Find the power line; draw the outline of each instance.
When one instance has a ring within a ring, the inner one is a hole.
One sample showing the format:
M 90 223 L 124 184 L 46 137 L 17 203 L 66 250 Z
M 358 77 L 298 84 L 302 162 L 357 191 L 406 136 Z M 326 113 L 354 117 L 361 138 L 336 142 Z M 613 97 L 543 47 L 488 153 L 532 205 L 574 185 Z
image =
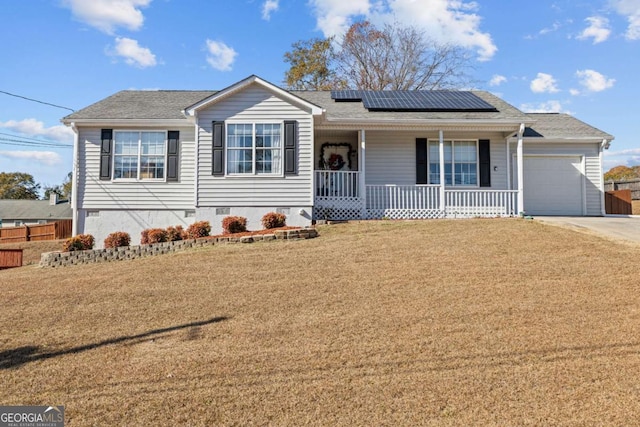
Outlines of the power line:
M 63 142 L 61 142 L 50 140 L 46 140 L 28 137 L 23 136 L 15 134 L 0 132 L 0 135 L 3 135 L 8 136 L 14 138 L 18 138 L 22 140 L 32 141 L 40 143 L 57 144 L 59 144 L 68 145 Z
M 72 112 L 75 112 L 75 110 L 70 108 L 50 103 L 34 99 L 19 95 L 0 90 L 0 93 L 19 98 L 34 102 L 59 108 L 68 110 Z
M 37 143 L 23 140 L 0 137 L 0 144 L 5 145 L 14 145 L 34 147 L 42 147 L 63 148 L 72 148 L 72 145 L 63 144 L 47 143 Z

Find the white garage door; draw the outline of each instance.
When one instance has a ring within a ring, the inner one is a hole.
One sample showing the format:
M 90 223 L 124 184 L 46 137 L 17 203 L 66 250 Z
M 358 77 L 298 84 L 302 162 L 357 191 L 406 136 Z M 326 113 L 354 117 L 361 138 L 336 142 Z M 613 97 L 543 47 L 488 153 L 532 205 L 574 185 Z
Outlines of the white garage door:
M 580 157 L 528 157 L 524 156 L 524 203 L 525 211 L 531 215 L 583 215 L 583 184 L 582 163 Z

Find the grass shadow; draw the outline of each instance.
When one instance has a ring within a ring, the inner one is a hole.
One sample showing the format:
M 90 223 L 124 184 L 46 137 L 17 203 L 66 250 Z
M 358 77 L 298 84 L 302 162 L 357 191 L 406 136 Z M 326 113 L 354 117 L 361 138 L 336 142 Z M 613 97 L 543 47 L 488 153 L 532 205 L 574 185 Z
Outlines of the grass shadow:
M 122 343 L 126 342 L 154 336 L 173 331 L 190 328 L 197 328 L 206 325 L 221 322 L 229 319 L 229 317 L 224 316 L 170 327 L 151 330 L 140 334 L 118 337 L 63 350 L 40 353 L 40 347 L 36 346 L 24 346 L 0 352 L 0 370 L 15 368 L 31 362 L 53 358 L 70 354 L 75 354 L 109 345 Z

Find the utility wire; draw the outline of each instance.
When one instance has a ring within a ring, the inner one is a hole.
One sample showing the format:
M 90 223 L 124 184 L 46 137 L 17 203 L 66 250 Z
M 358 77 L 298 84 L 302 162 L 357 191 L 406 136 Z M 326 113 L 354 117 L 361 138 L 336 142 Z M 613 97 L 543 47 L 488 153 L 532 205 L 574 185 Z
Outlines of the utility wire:
M 46 140 L 28 137 L 23 136 L 15 134 L 0 132 L 0 135 L 4 135 L 13 138 L 18 138 L 22 140 L 28 141 L 39 142 L 37 143 L 55 144 L 68 145 L 68 143 L 61 142 L 50 140 Z
M 23 140 L 0 137 L 0 144 L 7 145 L 15 145 L 35 147 L 44 147 L 65 148 L 72 148 L 72 145 L 61 144 L 49 143 L 37 143 Z
M 19 95 L 0 90 L 0 93 L 19 98 L 34 102 L 59 108 L 68 110 L 72 112 L 76 112 L 73 109 L 66 107 L 50 103 L 34 99 Z

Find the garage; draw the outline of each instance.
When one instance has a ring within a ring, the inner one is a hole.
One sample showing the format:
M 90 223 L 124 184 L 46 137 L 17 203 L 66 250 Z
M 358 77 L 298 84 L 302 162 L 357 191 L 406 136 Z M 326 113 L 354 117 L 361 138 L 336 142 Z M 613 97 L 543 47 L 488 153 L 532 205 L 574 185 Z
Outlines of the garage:
M 584 204 L 583 199 L 584 195 L 583 166 L 582 158 L 578 156 L 524 156 L 524 207 L 528 215 L 557 215 L 561 216 L 584 215 Z

